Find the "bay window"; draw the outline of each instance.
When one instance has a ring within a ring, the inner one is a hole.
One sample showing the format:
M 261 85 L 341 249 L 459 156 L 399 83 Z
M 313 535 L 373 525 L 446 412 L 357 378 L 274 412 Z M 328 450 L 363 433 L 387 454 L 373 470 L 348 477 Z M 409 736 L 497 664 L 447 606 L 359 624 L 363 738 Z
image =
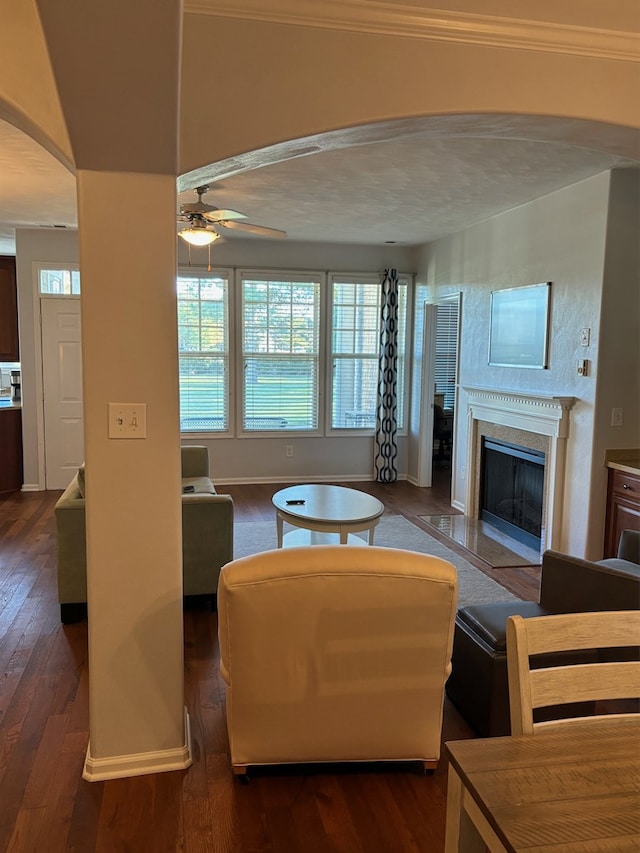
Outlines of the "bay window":
M 370 432 L 375 429 L 378 380 L 381 310 L 381 285 L 378 273 L 351 275 L 288 271 L 218 270 L 208 274 L 180 274 L 177 281 L 180 402 L 180 424 L 182 433 L 208 433 L 243 436 L 289 432 L 321 434 L 348 430 Z M 397 420 L 400 431 L 406 429 L 406 355 L 408 280 L 399 278 L 398 303 L 398 335 Z

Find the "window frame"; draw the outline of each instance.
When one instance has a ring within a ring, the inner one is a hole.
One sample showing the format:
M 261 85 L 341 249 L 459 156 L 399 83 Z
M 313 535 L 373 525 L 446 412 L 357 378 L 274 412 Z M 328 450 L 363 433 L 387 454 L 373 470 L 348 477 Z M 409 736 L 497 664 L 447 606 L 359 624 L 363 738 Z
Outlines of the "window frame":
M 323 436 L 325 371 L 326 352 L 324 328 L 326 321 L 326 274 L 316 270 L 237 268 L 235 272 L 236 308 L 235 318 L 236 334 L 236 345 L 235 354 L 236 376 L 235 437 L 243 439 L 267 438 L 316 437 Z M 308 282 L 318 285 L 317 324 L 317 357 L 316 403 L 317 423 L 316 428 L 304 429 L 244 429 L 243 424 L 245 360 L 244 345 L 244 294 L 243 285 L 246 280 L 270 282 Z
M 227 345 L 226 349 L 227 401 L 227 429 L 211 429 L 183 430 L 180 422 L 180 432 L 181 438 L 200 438 L 204 439 L 227 438 L 233 437 L 235 432 L 234 381 L 235 368 L 233 356 L 234 348 L 234 272 L 232 268 L 219 267 L 213 268 L 208 272 L 205 268 L 179 267 L 176 273 L 176 322 L 178 342 L 178 384 L 180 380 L 180 359 L 182 355 L 186 355 L 187 351 L 181 351 L 179 343 L 179 315 L 178 280 L 189 278 L 196 280 L 202 280 L 219 278 L 225 280 L 227 285 L 227 310 L 226 323 Z M 181 402 L 179 389 L 179 411 L 181 423 Z
M 327 327 L 326 331 L 327 351 L 326 367 L 327 381 L 325 396 L 327 402 L 325 414 L 325 435 L 334 437 L 361 436 L 370 436 L 375 434 L 375 425 L 364 427 L 332 427 L 332 409 L 334 376 L 333 325 L 334 290 L 335 284 L 374 284 L 381 288 L 382 282 L 380 273 L 370 272 L 350 273 L 330 272 L 327 276 Z M 411 327 L 410 318 L 412 317 L 413 275 L 398 272 L 398 285 L 406 288 L 406 312 L 404 320 L 405 332 L 403 355 L 404 373 L 402 378 L 403 410 L 403 422 L 396 433 L 400 436 L 407 436 L 409 431 L 410 407 L 410 365 Z M 378 316 L 378 340 L 377 344 L 379 350 L 379 326 L 380 320 Z
M 34 265 L 37 272 L 36 287 L 38 297 L 57 298 L 79 298 L 81 295 L 80 264 L 78 263 L 36 262 Z M 42 272 L 68 272 L 71 274 L 76 273 L 78 277 L 78 292 L 62 293 L 51 293 L 42 290 Z

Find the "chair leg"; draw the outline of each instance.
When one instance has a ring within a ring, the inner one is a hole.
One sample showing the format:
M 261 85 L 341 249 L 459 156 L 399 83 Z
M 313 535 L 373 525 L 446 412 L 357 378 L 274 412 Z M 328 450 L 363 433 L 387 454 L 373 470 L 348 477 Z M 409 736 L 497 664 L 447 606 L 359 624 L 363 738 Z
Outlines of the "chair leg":
M 249 784 L 248 765 L 244 764 L 233 764 L 233 773 L 236 779 L 242 784 Z
M 422 770 L 424 775 L 433 775 L 433 774 L 437 768 L 438 761 L 434 760 L 427 760 L 422 762 Z

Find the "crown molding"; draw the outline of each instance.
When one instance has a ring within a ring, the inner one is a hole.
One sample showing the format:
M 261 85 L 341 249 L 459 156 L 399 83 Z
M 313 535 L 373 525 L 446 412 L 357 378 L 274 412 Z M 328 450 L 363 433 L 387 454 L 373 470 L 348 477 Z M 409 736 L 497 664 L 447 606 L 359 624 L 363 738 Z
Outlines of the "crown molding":
M 262 22 L 456 43 L 583 56 L 620 61 L 640 62 L 640 33 L 560 24 L 548 22 L 440 10 L 366 0 L 250 0 L 185 0 L 185 13 Z

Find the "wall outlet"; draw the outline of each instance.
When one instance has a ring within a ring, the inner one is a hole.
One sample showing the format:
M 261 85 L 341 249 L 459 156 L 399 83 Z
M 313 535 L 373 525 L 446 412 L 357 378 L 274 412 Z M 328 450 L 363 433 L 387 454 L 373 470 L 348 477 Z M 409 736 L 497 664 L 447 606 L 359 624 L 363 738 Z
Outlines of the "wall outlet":
M 146 439 L 146 403 L 108 403 L 108 438 L 113 439 Z
M 589 361 L 586 359 L 580 359 L 578 362 L 577 373 L 581 376 L 587 376 L 588 374 Z
M 294 449 L 292 445 L 288 445 L 285 447 L 286 457 L 290 457 L 289 458 L 294 456 Z
M 584 347 L 589 346 L 590 342 L 590 328 L 582 328 L 580 334 L 580 345 Z
M 621 427 L 623 424 L 623 408 L 619 407 L 613 407 L 611 413 L 611 427 Z

